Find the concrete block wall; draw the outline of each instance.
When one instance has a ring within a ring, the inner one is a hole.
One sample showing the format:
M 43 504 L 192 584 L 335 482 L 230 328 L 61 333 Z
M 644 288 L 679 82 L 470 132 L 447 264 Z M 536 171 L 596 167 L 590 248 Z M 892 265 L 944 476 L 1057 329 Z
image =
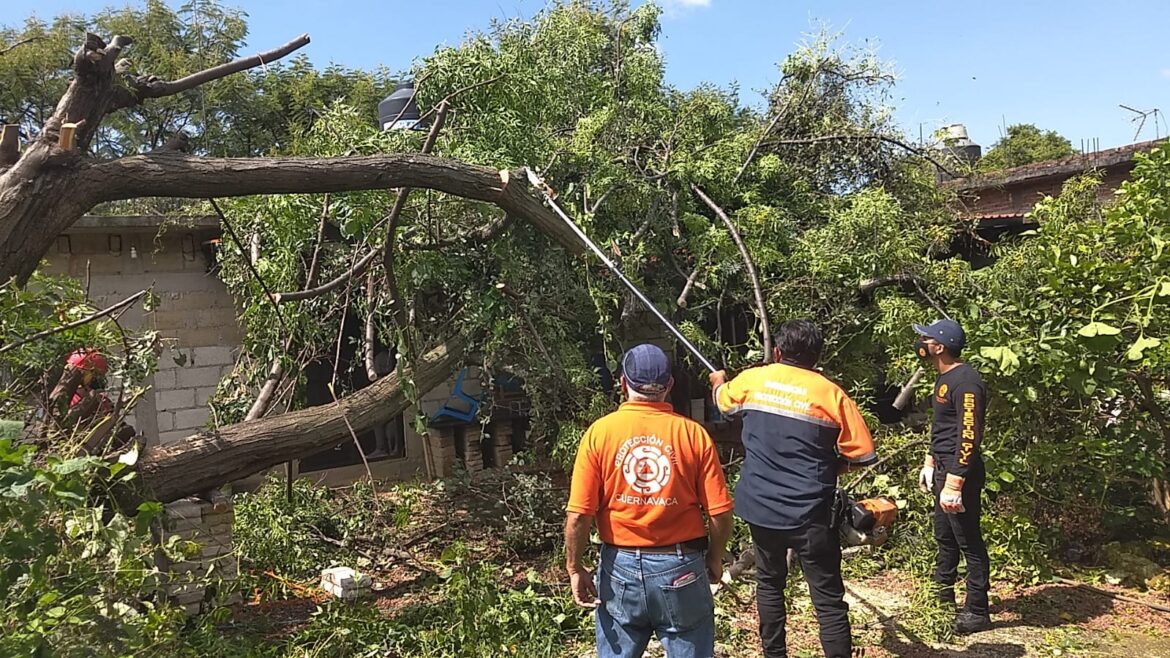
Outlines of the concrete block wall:
M 136 304 L 123 315 L 120 322 L 129 329 L 155 329 L 167 348 L 159 359 L 159 371 L 144 383 L 153 390 L 139 401 L 131 422 L 140 433 L 164 443 L 182 438 L 208 423 L 207 403 L 221 377 L 229 371 L 241 339 L 234 301 L 222 282 L 207 270 L 209 266 L 199 245 L 206 237 L 206 229 L 171 228 L 160 233 L 159 227 L 146 225 L 128 226 L 111 218 L 111 229 L 102 231 L 103 219 L 85 219 L 78 230 L 62 236 L 48 255 L 47 272 L 89 280 L 90 300 L 98 307 L 108 306 L 146 288 L 152 288 L 160 302 L 153 311 L 144 312 L 142 304 Z
M 86 218 L 61 238 L 47 256 L 47 271 L 89 281 L 91 302 L 102 308 L 144 289 L 152 287 L 160 302 L 155 310 L 146 313 L 138 303 L 123 315 L 120 322 L 129 329 L 155 329 L 167 345 L 159 358 L 159 370 L 144 383 L 153 389 L 138 402 L 131 423 L 146 437 L 165 443 L 182 439 L 205 427 L 211 419 L 207 404 L 219 381 L 230 372 L 241 340 L 236 305 L 223 283 L 210 272 L 200 244 L 216 231 L 214 223 L 194 228 L 150 226 L 149 218 Z M 405 480 L 425 474 L 423 441 L 430 441 L 436 448 L 436 461 L 442 464 L 454 464 L 454 443 L 434 435 L 420 436 L 413 428 L 414 409 L 405 413 L 406 459 L 376 461 L 370 465 L 375 477 Z M 430 416 L 450 397 L 455 377 L 421 397 L 422 411 Z M 365 475 L 363 464 L 311 474 L 327 483 L 343 483 Z M 481 393 L 479 370 L 470 367 L 463 384 L 464 390 L 473 395 Z
M 159 359 L 159 367 L 154 377 L 154 396 L 159 428 L 160 443 L 166 443 L 180 439 L 191 434 L 207 425 L 210 419 L 208 401 L 213 395 L 220 380 L 231 372 L 235 359 L 234 351 L 226 346 L 209 346 L 187 347 L 178 346 L 165 349 Z
M 160 538 L 163 544 L 175 535 L 198 546 L 197 552 L 181 561 L 173 562 L 161 555 L 159 559 L 159 568 L 166 575 L 163 579 L 163 594 L 171 603 L 182 607 L 189 616 L 205 611 L 212 604 L 228 605 L 240 602 L 241 594 L 233 588 L 238 576 L 238 560 L 233 548 L 232 527 L 234 516 L 232 505 L 229 498 L 218 499 L 215 504 L 196 498 L 186 498 L 166 505 Z M 220 591 L 208 591 L 208 583 L 218 587 Z

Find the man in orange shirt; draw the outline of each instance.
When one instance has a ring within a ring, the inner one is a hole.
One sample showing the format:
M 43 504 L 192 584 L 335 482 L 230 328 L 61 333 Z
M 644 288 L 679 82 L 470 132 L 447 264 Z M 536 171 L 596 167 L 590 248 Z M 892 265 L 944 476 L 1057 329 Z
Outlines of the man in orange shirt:
M 665 399 L 673 383 L 668 356 L 656 346 L 643 344 L 630 349 L 623 358 L 622 390 L 627 400 L 618 410 L 593 423 L 582 438 L 574 468 L 566 522 L 566 565 L 577 604 L 596 609 L 596 638 L 598 658 L 631 658 L 642 656 L 653 633 L 657 635 L 670 658 L 711 658 L 714 650 L 714 603 L 709 585 L 722 577 L 722 561 L 732 527 L 732 505 L 713 441 L 700 424 L 675 413 Z M 596 579 L 582 561 L 595 517 L 602 546 Z M 709 517 L 710 539 L 703 517 Z
M 723 414 L 742 416 L 745 456 L 736 492 L 737 514 L 748 523 L 755 548 L 757 571 L 757 604 L 760 620 L 760 632 L 765 658 L 787 658 L 785 587 L 788 575 L 787 553 L 791 548 L 799 558 L 818 619 L 822 647 L 827 658 L 849 658 L 852 652 L 851 632 L 841 570 L 840 532 L 831 518 L 838 474 L 842 469 L 876 462 L 873 440 L 856 403 L 839 387 L 814 369 L 823 349 L 823 335 L 810 320 L 798 319 L 784 322 L 775 338 L 775 363 L 745 370 L 729 382 L 723 370 L 710 375 L 715 401 Z

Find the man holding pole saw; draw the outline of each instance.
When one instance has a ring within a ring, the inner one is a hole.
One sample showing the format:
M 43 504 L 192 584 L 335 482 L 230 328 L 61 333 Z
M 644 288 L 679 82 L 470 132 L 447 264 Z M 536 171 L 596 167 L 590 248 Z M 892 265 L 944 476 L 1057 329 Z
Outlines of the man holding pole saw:
M 842 389 L 814 369 L 825 344 L 820 329 L 809 320 L 800 319 L 784 322 L 774 340 L 774 363 L 746 370 L 728 382 L 723 370 L 710 374 L 714 399 L 721 413 L 743 417 L 742 441 L 746 453 L 735 494 L 737 514 L 748 523 L 754 545 L 757 571 L 757 602 L 765 658 L 787 658 L 785 589 L 788 573 L 787 553 L 791 548 L 800 561 L 818 619 L 822 647 L 827 658 L 849 658 L 852 654 L 851 631 L 841 569 L 842 549 L 839 528 L 833 514 L 838 472 L 877 462 L 872 437 L 857 405 Z
M 944 318 L 926 326 L 914 324 L 913 328 L 919 337 L 915 347 L 916 354 L 939 373 L 932 395 L 931 447 L 920 473 L 919 486 L 934 495 L 934 532 L 938 547 L 935 577 L 939 597 L 944 603 L 955 604 L 955 590 L 960 554 L 967 560 L 966 603 L 956 616 L 955 631 L 963 635 L 991 628 L 988 597 L 989 581 L 989 557 L 980 528 L 981 494 L 985 479 L 985 469 L 980 450 L 984 429 L 986 393 L 980 374 L 960 359 L 966 336 L 958 322 Z
M 716 403 L 724 414 L 742 413 L 744 420 L 743 441 L 746 454 L 736 498 L 748 506 L 739 513 L 751 527 L 756 556 L 761 636 L 767 658 L 786 657 L 784 588 L 787 575 L 787 554 L 790 547 L 800 557 L 820 623 L 822 644 L 828 658 L 850 658 L 852 642 L 841 569 L 841 537 L 833 515 L 838 472 L 851 465 L 864 465 L 876 462 L 872 438 L 855 402 L 833 383 L 814 370 L 824 345 L 820 329 L 806 319 L 784 323 L 776 340 L 775 358 L 779 363 L 749 369 L 728 383 L 725 371 L 719 370 L 670 322 L 555 203 L 552 190 L 529 169 L 529 181 L 544 194 L 546 204 L 710 373 Z M 584 579 L 576 576 L 573 593 L 582 601 L 576 584 Z M 727 541 L 712 525 L 712 537 Z M 710 568 L 713 581 L 722 569 Z M 599 652 L 603 645 L 599 629 Z

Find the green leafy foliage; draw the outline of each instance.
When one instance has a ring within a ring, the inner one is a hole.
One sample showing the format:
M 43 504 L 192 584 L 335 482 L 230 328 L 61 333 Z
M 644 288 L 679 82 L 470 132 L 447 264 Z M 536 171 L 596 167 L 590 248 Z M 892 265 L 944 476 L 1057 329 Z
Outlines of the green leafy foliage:
M 150 654 L 175 641 L 182 626 L 182 611 L 160 604 L 155 596 L 160 577 L 153 560 L 159 547 L 152 541 L 149 525 L 163 510 L 159 504 L 143 504 L 134 515 L 122 515 L 91 499 L 92 494 L 131 477 L 124 464 L 84 456 L 65 460 L 49 456 L 40 460 L 31 446 L 16 447 L 10 440 L 0 438 L 0 632 L 0 654 L 8 656 L 117 656 Z M 181 558 L 180 547 L 173 543 L 162 548 Z
M 1067 157 L 1076 153 L 1068 139 L 1053 131 L 1044 131 L 1031 124 L 1015 124 L 1007 127 L 1006 134 L 991 147 L 976 165 L 979 172 L 992 172 L 1033 163 Z

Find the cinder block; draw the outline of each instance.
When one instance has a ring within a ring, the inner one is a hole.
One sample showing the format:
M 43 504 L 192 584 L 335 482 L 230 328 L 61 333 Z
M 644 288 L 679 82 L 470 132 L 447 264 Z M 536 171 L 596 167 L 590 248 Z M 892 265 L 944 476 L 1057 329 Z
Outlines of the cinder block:
M 196 315 L 194 327 L 199 328 L 216 328 L 233 325 L 236 323 L 234 310 L 226 309 L 205 309 Z
M 156 404 L 158 409 L 162 411 L 172 411 L 180 409 L 187 409 L 196 406 L 195 397 L 195 389 L 184 388 L 182 389 L 174 389 L 156 393 Z
M 180 369 L 177 373 L 177 387 L 186 388 L 213 387 L 217 385 L 219 381 L 221 371 L 219 367 L 214 366 L 200 367 L 196 367 Z
M 159 370 L 171 370 L 188 366 L 190 362 L 189 350 L 185 350 L 180 348 L 168 348 L 163 350 L 159 357 Z
M 207 406 L 209 401 L 216 391 L 216 387 L 204 387 L 202 388 L 196 389 L 194 399 L 195 405 L 201 407 Z
M 230 327 L 224 326 L 216 328 L 204 328 L 183 330 L 179 334 L 179 338 L 182 343 L 193 347 L 198 346 L 208 346 L 238 343 L 239 328 L 235 326 Z
M 162 369 L 163 364 L 160 359 L 159 365 L 160 369 L 153 374 L 153 384 L 155 392 L 170 390 L 176 388 L 176 374 L 174 368 Z
M 153 327 L 158 330 L 163 331 L 194 328 L 194 318 L 192 318 L 190 312 L 177 309 L 163 310 L 161 309 L 152 313 Z
M 168 412 L 162 412 L 157 415 L 157 420 L 158 430 L 161 432 L 169 431 L 174 429 L 174 418 L 172 413 Z
M 209 418 L 209 413 L 207 409 L 202 408 L 180 410 L 175 412 L 175 427 L 184 429 L 197 428 L 204 426 L 207 422 Z
M 230 348 L 223 346 L 205 346 L 193 348 L 193 365 L 198 366 L 203 366 L 224 365 L 234 363 L 234 359 Z M 206 313 L 199 313 L 200 317 L 208 314 Z
M 212 542 L 203 546 L 200 554 L 204 557 L 216 557 L 231 553 L 231 546 L 216 542 Z

